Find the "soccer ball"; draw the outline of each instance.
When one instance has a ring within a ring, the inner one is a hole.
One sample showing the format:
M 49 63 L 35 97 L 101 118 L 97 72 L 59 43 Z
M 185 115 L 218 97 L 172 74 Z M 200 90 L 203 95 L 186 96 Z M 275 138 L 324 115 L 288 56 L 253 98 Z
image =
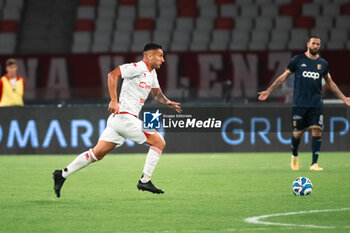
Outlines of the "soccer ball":
M 294 180 L 292 186 L 292 190 L 293 194 L 297 196 L 300 195 L 300 196 L 309 195 L 311 194 L 313 188 L 312 183 L 307 177 L 298 177 L 298 178 Z

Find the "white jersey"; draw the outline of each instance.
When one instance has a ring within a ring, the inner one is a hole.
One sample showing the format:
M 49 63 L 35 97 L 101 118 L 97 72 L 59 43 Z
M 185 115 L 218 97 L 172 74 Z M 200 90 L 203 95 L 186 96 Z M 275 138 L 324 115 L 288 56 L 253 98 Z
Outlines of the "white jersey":
M 120 107 L 119 112 L 127 112 L 138 116 L 141 109 L 149 94 L 152 88 L 159 88 L 159 82 L 158 84 L 157 74 L 155 70 L 150 71 L 147 66 L 145 61 L 142 60 L 136 63 L 131 63 L 125 64 L 120 66 L 121 77 L 123 78 L 123 82 L 121 90 L 119 99 L 119 103 Z

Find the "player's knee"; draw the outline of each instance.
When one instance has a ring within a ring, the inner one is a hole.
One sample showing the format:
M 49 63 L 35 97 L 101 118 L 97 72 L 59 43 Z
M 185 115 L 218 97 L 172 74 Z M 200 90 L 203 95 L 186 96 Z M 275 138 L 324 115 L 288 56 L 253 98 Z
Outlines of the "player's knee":
M 319 128 L 313 128 L 312 131 L 312 136 L 316 137 L 320 137 L 322 134 L 322 130 Z
M 293 133 L 293 137 L 297 139 L 299 139 L 301 136 L 303 132 L 301 131 L 294 131 Z
M 165 140 L 162 138 L 161 139 L 161 145 L 160 145 L 162 150 L 165 148 L 166 144 Z
M 154 146 L 155 146 L 162 150 L 165 148 L 166 143 L 163 137 L 160 136 L 158 140 L 157 141 Z

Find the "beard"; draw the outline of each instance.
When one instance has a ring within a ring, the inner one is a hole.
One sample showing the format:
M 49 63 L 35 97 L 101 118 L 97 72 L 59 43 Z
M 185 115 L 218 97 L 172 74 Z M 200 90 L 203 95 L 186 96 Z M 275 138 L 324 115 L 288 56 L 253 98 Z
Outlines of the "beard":
M 318 54 L 319 52 L 319 50 L 317 49 L 309 49 L 309 53 L 314 56 Z

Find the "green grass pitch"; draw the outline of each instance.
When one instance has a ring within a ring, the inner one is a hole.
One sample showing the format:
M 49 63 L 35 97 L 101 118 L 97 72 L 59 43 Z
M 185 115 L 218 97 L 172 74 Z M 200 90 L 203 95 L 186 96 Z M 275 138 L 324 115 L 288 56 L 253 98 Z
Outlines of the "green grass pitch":
M 62 168 L 76 156 L 59 155 L 55 156 L 0 156 L 0 232 L 46 232 L 93 233 L 114 232 L 157 232 L 161 233 L 186 232 L 280 232 L 317 233 L 330 232 L 335 233 L 350 232 L 350 210 L 345 208 L 350 208 L 350 152 L 341 153 L 321 153 L 320 164 L 325 170 L 321 172 L 310 172 L 308 169 L 311 158 L 310 153 L 300 153 L 300 162 L 301 166 L 299 171 L 290 171 L 290 153 L 172 154 L 164 154 L 153 175 L 153 182 L 165 191 L 165 195 L 157 195 L 137 190 L 136 185 L 141 173 L 145 159 L 145 154 L 109 155 L 101 162 L 93 164 L 71 176 L 63 187 L 60 200 L 56 198 L 53 191 L 52 171 L 57 168 Z M 295 197 L 291 191 L 292 181 L 299 176 L 306 176 L 313 182 L 314 188 L 312 195 L 305 197 Z M 267 222 L 291 224 L 290 226 L 254 224 L 245 222 L 245 218 L 256 216 L 310 210 L 336 210 L 332 212 L 299 213 L 287 216 L 274 216 L 261 220 Z M 331 228 L 312 228 L 298 225 L 326 226 Z

